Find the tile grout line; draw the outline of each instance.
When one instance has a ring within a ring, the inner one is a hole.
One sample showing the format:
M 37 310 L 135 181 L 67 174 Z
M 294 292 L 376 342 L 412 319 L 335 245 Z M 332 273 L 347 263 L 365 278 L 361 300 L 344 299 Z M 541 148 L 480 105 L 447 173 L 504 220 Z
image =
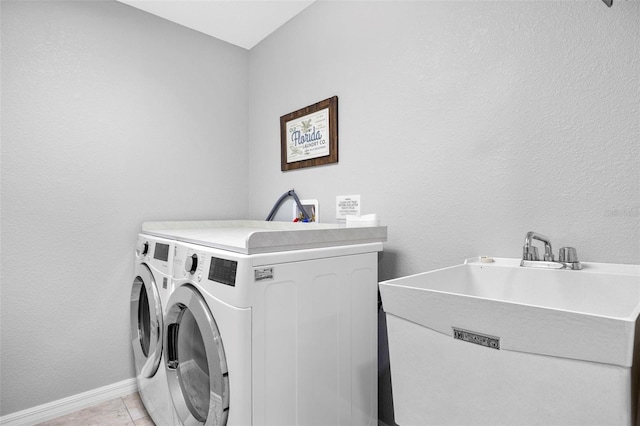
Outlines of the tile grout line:
M 127 405 L 125 400 L 124 397 L 120 397 L 121 402 L 122 402 L 126 409 L 132 424 L 135 425 L 135 421 L 132 416 L 131 412 L 128 405 Z

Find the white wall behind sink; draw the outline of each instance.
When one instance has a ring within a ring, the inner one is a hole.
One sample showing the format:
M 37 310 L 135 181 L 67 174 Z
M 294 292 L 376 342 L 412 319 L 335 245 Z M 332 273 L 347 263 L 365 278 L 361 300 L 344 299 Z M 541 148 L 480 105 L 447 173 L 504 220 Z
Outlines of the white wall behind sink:
M 277 196 L 293 186 L 301 197 L 318 198 L 324 221 L 332 218 L 336 195 L 361 194 L 362 213 L 377 213 L 383 224 L 389 225 L 389 240 L 382 258 L 382 278 L 386 279 L 459 263 L 466 257 L 476 255 L 519 257 L 526 232 L 532 229 L 551 237 L 555 247 L 574 245 L 583 261 L 634 263 L 640 262 L 640 95 L 637 84 L 640 73 L 640 2 L 616 1 L 611 9 L 598 0 L 563 2 L 317 2 L 250 51 L 250 212 L 268 211 Z M 340 162 L 336 165 L 281 173 L 278 119 L 282 115 L 334 95 L 339 97 Z

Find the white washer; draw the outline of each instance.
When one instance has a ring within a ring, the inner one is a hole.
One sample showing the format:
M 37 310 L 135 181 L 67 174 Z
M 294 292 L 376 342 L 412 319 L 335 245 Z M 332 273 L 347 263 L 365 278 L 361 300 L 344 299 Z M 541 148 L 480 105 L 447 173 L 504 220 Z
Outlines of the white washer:
M 290 224 L 263 222 L 230 221 L 226 222 L 147 223 L 142 226 L 145 232 L 176 240 L 176 255 L 174 259 L 174 290 L 169 299 L 165 324 L 166 373 L 177 419 L 181 424 L 230 425 L 302 425 L 377 424 L 377 259 L 387 235 L 385 227 L 348 229 L 320 224 Z
M 251 307 L 243 307 L 247 303 L 236 303 L 234 295 L 235 272 L 238 264 L 243 264 L 247 260 L 227 252 L 187 243 L 176 243 L 177 250 L 174 262 L 174 278 L 175 290 L 170 297 L 165 325 L 166 373 L 176 415 L 181 424 L 234 425 L 251 425 Z M 214 282 L 209 278 L 211 269 L 224 272 L 227 278 L 217 277 Z
M 172 273 L 175 242 L 147 235 L 140 234 L 137 239 L 135 266 L 130 301 L 132 345 L 139 393 L 147 411 L 155 424 L 161 426 L 174 425 L 174 415 L 171 405 L 171 400 L 167 384 L 163 349 L 164 321 L 165 308 L 172 288 Z

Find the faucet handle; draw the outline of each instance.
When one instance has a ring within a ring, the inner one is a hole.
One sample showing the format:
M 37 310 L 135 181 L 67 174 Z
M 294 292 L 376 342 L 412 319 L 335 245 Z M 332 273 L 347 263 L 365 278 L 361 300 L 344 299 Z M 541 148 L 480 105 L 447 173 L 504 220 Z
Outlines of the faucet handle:
M 537 247 L 532 245 L 530 246 L 526 246 L 526 244 L 523 248 L 523 260 L 532 261 L 539 261 L 539 256 Z
M 559 253 L 559 262 L 570 263 L 579 263 L 579 262 L 576 249 L 573 247 L 561 247 Z

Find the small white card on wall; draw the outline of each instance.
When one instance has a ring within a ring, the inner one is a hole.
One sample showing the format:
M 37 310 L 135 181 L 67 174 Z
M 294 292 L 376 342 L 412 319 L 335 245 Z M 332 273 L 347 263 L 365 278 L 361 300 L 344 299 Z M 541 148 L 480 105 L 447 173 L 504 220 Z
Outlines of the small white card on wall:
M 346 220 L 346 215 L 360 215 L 361 208 L 360 199 L 360 195 L 352 195 L 348 196 L 336 196 L 336 219 L 342 220 Z

